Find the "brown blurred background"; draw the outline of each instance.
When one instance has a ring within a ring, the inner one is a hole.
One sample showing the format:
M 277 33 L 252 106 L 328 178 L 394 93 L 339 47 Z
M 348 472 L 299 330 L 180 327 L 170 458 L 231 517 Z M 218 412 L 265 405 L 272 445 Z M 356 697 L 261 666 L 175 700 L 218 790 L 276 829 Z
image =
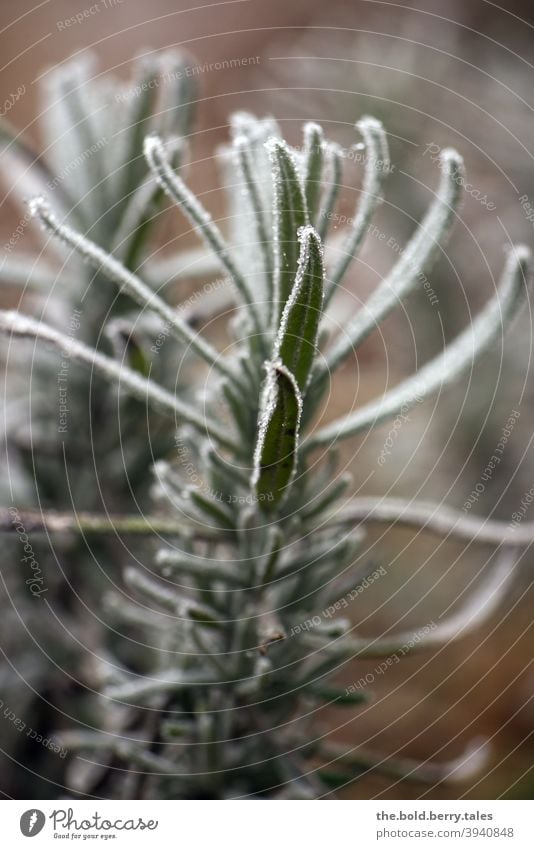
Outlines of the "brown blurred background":
M 352 124 L 364 113 L 382 118 L 389 132 L 394 170 L 377 225 L 403 242 L 424 210 L 438 175 L 427 146 L 457 146 L 465 157 L 470 181 L 481 194 L 467 197 L 453 238 L 431 277 L 440 304 L 435 309 L 422 294 L 385 324 L 357 356 L 358 403 L 364 402 L 413 369 L 459 331 L 493 292 L 506 244 L 521 240 L 534 246 L 534 230 L 518 199 L 525 194 L 534 201 L 534 13 L 531 2 L 508 2 L 506 10 L 484 0 L 448 0 L 401 4 L 371 0 L 241 0 L 201 4 L 188 0 L 104 0 L 80 23 L 65 25 L 66 20 L 92 6 L 82 0 L 25 1 L 0 5 L 2 101 L 23 86 L 26 91 L 5 116 L 39 148 L 39 78 L 48 67 L 89 51 L 97 55 L 100 69 L 125 78 L 133 55 L 143 50 L 183 46 L 201 67 L 199 121 L 193 140 L 192 185 L 205 191 L 212 210 L 220 211 L 219 183 L 212 157 L 215 147 L 225 139 L 228 113 L 236 108 L 274 114 L 290 140 L 297 142 L 302 119 L 321 121 L 328 135 L 346 146 L 356 141 Z M 329 725 L 341 725 L 335 736 L 412 757 L 444 759 L 456 756 L 473 736 L 488 735 L 494 746 L 490 770 L 465 786 L 428 788 L 370 776 L 344 791 L 348 798 L 400 798 L 465 796 L 475 798 L 533 798 L 534 670 L 532 666 L 533 555 L 526 552 L 516 587 L 488 628 L 448 649 L 417 658 L 406 658 L 376 681 L 374 704 L 354 714 L 337 712 L 326 717 Z M 428 497 L 461 507 L 479 479 L 512 410 L 521 408 L 521 416 L 498 469 L 473 511 L 508 520 L 534 481 L 531 441 L 534 403 L 531 375 L 531 317 L 526 310 L 502 349 L 493 351 L 463 383 L 414 411 L 383 468 L 375 462 L 389 427 L 380 428 L 360 445 L 353 440 L 343 455 L 360 493 Z M 406 532 L 375 531 L 370 546 L 373 558 L 388 568 L 388 577 L 362 595 L 352 616 L 365 633 L 425 624 L 439 616 L 481 570 L 492 552 L 481 547 L 460 545 Z M 353 292 L 364 295 L 396 257 L 370 236 L 349 280 Z M 356 363 L 345 367 L 330 402 L 329 417 L 353 402 Z M 350 216 L 361 174 L 354 163 L 347 170 L 341 211 Z M 9 237 L 13 227 L 13 207 L 1 202 L 0 235 Z M 343 672 L 346 685 L 372 668 L 372 663 Z M 255 57 L 219 70 L 208 65 Z M 345 303 L 341 295 L 337 315 L 342 318 Z M 479 201 L 486 194 L 492 210 Z

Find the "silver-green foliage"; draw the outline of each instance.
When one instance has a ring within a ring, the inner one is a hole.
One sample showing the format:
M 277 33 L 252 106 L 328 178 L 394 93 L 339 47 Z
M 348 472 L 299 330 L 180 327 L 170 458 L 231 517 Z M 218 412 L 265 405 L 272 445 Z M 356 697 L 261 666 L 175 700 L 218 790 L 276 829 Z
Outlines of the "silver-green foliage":
M 0 120 L 0 175 L 10 201 L 20 203 L 19 221 L 0 253 L 0 283 L 11 299 L 19 295 L 25 310 L 63 330 L 59 349 L 35 352 L 34 341 L 19 343 L 17 350 L 1 345 L 6 362 L 4 410 L 8 463 L 2 455 L 2 499 L 11 497 L 19 509 L 36 505 L 50 509 L 101 510 L 104 500 L 108 509 L 125 512 L 132 507 L 131 485 L 140 503 L 148 503 L 147 467 L 154 451 L 159 455 L 173 445 L 173 424 L 167 410 L 178 403 L 173 379 L 164 387 L 154 387 L 148 375 L 165 385 L 173 363 L 185 355 L 184 342 L 196 341 L 184 309 L 180 315 L 163 303 L 166 312 L 148 316 L 132 310 L 131 299 L 117 293 L 118 286 L 134 280 L 140 264 L 149 283 L 140 293 L 160 303 L 157 292 L 182 274 L 197 277 L 198 256 L 165 256 L 165 266 L 149 253 L 154 226 L 165 197 L 150 175 L 141 147 L 145 134 L 156 130 L 163 133 L 175 168 L 183 163 L 195 97 L 193 81 L 184 74 L 188 58 L 175 51 L 138 57 L 128 82 L 100 73 L 92 61 L 71 60 L 42 75 L 39 124 L 43 151 L 38 155 L 22 135 Z M 93 559 L 78 542 L 66 538 L 52 553 L 45 539 L 35 541 L 36 555 L 47 581 L 47 596 L 64 625 L 42 608 L 38 617 L 28 593 L 15 539 L 12 557 L 7 559 L 2 573 L 9 590 L 2 605 L 14 608 L 2 616 L 2 640 L 15 664 L 13 672 L 6 671 L 2 687 L 6 703 L 21 703 L 19 675 L 27 681 L 28 693 L 46 693 L 61 715 L 65 685 L 60 681 L 80 669 L 79 658 L 68 635 L 81 619 L 75 594 L 65 587 L 72 580 L 83 596 L 102 592 L 102 573 L 94 572 Z M 27 724 L 47 732 L 50 717 L 38 696 L 23 710 Z M 122 561 L 117 546 L 106 545 L 107 575 L 118 575 Z M 82 255 L 71 245 L 78 229 L 100 245 Z M 106 378 L 121 371 L 135 397 L 118 395 Z M 113 286 L 100 270 L 107 258 L 121 279 Z M 145 425 L 140 415 L 146 389 L 152 400 Z M 167 339 L 161 350 L 150 351 L 156 333 Z M 77 366 L 76 359 L 97 360 L 95 370 Z M 30 219 L 38 211 L 43 220 L 43 234 Z M 39 199 L 26 203 L 39 191 L 55 209 Z M 54 329 L 50 342 L 60 339 Z M 43 646 L 39 657 L 34 645 Z
M 183 354 L 183 342 L 201 345 L 187 323 L 161 300 L 157 292 L 173 281 L 177 263 L 167 264 L 161 277 L 159 260 L 149 258 L 150 238 L 165 195 L 150 176 L 142 149 L 143 138 L 151 131 L 163 132 L 174 168 L 183 165 L 195 96 L 193 82 L 185 73 L 187 58 L 173 51 L 143 55 L 134 61 L 133 76 L 127 83 L 99 73 L 92 59 L 72 60 L 43 74 L 41 124 L 44 152 L 39 157 L 7 124 L 0 124 L 3 178 L 9 185 L 10 195 L 21 201 L 26 231 L 30 214 L 42 220 L 46 260 L 23 249 L 23 242 L 8 246 L 0 263 L 0 283 L 19 288 L 32 312 L 60 324 L 74 340 L 109 351 L 111 345 L 133 369 L 165 381 L 169 363 Z M 75 456 L 78 469 L 71 496 L 78 509 L 97 506 L 93 462 L 103 476 L 112 502 L 119 509 L 127 497 L 127 486 L 118 473 L 125 457 L 130 479 L 139 487 L 150 453 L 140 435 L 108 426 L 116 398 L 104 381 L 93 380 L 91 409 L 84 405 L 92 379 L 89 372 L 72 367 L 68 374 L 69 427 L 58 428 L 57 403 L 49 388 L 61 369 L 61 357 L 47 354 L 32 364 L 32 442 L 20 437 L 19 400 L 23 398 L 30 358 L 10 358 L 7 424 L 13 457 L 17 449 L 34 477 L 38 498 L 51 507 L 66 506 L 66 480 L 59 463 L 46 460 L 64 448 L 68 460 Z M 132 310 L 131 300 L 118 293 L 121 289 L 139 301 L 150 296 L 160 325 L 157 331 L 168 331 L 180 344 L 162 346 L 161 356 L 152 356 L 148 343 L 158 323 Z M 169 429 L 160 433 L 158 450 L 173 437 Z M 46 200 L 26 204 L 37 186 Z M 151 287 L 137 280 L 135 272 L 141 264 Z M 77 249 L 77 229 L 84 232 L 86 251 Z M 195 258 L 190 258 L 190 270 L 184 273 L 195 277 Z M 150 421 L 152 429 L 161 418 L 156 410 Z M 102 327 L 107 321 L 106 338 L 102 338 Z M 124 408 L 125 418 L 136 407 Z
M 354 708 L 367 697 L 329 684 L 329 677 L 353 657 L 388 657 L 408 644 L 415 648 L 434 647 L 464 634 L 491 614 L 512 576 L 513 562 L 504 556 L 471 602 L 422 638 L 406 632 L 381 641 L 354 635 L 349 621 L 325 618 L 322 612 L 357 586 L 366 569 L 359 560 L 363 530 L 346 521 L 351 509 L 339 512 L 350 480 L 336 477 L 332 451 L 318 472 L 312 448 L 335 445 L 363 429 L 395 416 L 400 407 L 429 397 L 462 373 L 499 338 L 526 298 L 530 251 L 521 246 L 509 251 L 499 292 L 470 327 L 417 374 L 360 411 L 311 431 L 326 389 L 326 380 L 389 312 L 415 289 L 422 272 L 427 274 L 453 224 L 460 197 L 462 158 L 454 151 L 443 151 L 438 189 L 428 211 L 393 270 L 337 337 L 325 343 L 321 332 L 327 307 L 362 243 L 390 167 L 386 135 L 379 121 L 365 117 L 357 125 L 366 145 L 363 189 L 346 242 L 331 269 L 323 253 L 340 181 L 340 153 L 316 124 L 306 125 L 302 149 L 292 149 L 272 121 L 239 114 L 232 119 L 232 147 L 222 153 L 235 211 L 235 229 L 226 237 L 174 169 L 168 143 L 151 133 L 143 145 L 154 181 L 186 215 L 234 286 L 235 313 L 228 325 L 235 339 L 225 354 L 183 328 L 178 316 L 137 277 L 71 225 L 59 225 L 42 200 L 31 207 L 50 234 L 61 237 L 121 292 L 164 319 L 210 369 L 211 377 L 201 397 L 190 384 L 185 402 L 151 378 L 138 376 L 87 346 L 70 345 L 71 354 L 132 395 L 161 410 L 177 427 L 178 461 L 167 454 L 156 463 L 153 494 L 161 509 L 181 522 L 179 531 L 161 546 L 153 567 L 129 567 L 124 574 L 127 598 L 115 594 L 108 604 L 115 617 L 140 633 L 148 651 L 142 667 L 127 666 L 116 659 L 102 670 L 102 732 L 72 732 L 67 738 L 70 749 L 95 750 L 110 763 L 126 764 L 138 781 L 121 790 L 121 771 L 109 780 L 116 794 L 131 792 L 157 797 L 316 796 L 370 767 L 414 777 L 459 777 L 473 767 L 473 758 L 429 772 L 410 762 L 394 763 L 357 749 L 348 754 L 324 744 L 307 719 L 324 703 Z M 60 332 L 11 311 L 0 316 L 1 330 L 61 345 L 69 343 Z M 247 247 L 255 246 L 255 265 L 243 260 Z M 335 771 L 320 766 L 335 760 Z

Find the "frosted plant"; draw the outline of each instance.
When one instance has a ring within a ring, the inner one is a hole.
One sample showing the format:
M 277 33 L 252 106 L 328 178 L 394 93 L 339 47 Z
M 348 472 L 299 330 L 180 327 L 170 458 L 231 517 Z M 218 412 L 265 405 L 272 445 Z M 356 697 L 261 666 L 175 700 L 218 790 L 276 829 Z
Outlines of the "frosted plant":
M 1 126 L 4 178 L 9 178 L 10 194 L 24 201 L 38 190 L 52 200 L 57 213 L 88 235 L 129 270 L 146 262 L 146 274 L 156 290 L 172 282 L 181 269 L 168 257 L 162 277 L 157 256 L 150 262 L 149 239 L 164 196 L 147 176 L 148 169 L 142 153 L 142 140 L 149 131 L 164 132 L 174 168 L 182 164 L 194 101 L 193 81 L 185 74 L 186 58 L 175 52 L 141 55 L 134 63 L 133 78 L 127 83 L 99 74 L 92 59 L 72 60 L 42 76 L 44 155 L 39 157 L 8 126 Z M 127 424 L 110 429 L 115 398 L 104 383 L 95 381 L 90 404 L 86 404 L 91 375 L 75 366 L 63 376 L 61 358 L 46 356 L 32 362 L 32 433 L 19 426 L 24 396 L 17 401 L 11 396 L 7 411 L 7 424 L 13 462 L 16 448 L 23 462 L 28 465 L 39 495 L 50 506 L 64 506 L 72 500 L 79 509 L 101 506 L 94 469 L 96 464 L 108 506 L 124 507 L 126 500 L 132 503 L 128 487 L 132 484 L 139 497 L 149 452 L 138 425 L 133 434 Z M 21 290 L 33 309 L 62 326 L 70 336 L 94 347 L 114 345 L 116 356 L 125 358 L 137 371 L 151 370 L 164 382 L 168 358 L 179 356 L 171 344 L 162 348 L 162 357 L 151 357 L 146 344 L 161 327 L 131 311 L 131 302 L 118 296 L 101 273 L 97 263 L 84 262 L 84 255 L 57 240 L 46 240 L 46 258 L 23 250 L 20 240 L 2 253 L 0 283 Z M 28 360 L 10 363 L 10 384 L 26 383 Z M 68 463 L 76 458 L 78 474 L 67 482 L 63 465 L 55 456 L 63 449 Z M 156 452 L 169 442 L 169 430 L 156 434 L 155 417 L 151 422 Z M 190 266 L 190 276 L 197 275 L 194 256 L 179 258 Z M 24 229 L 32 212 L 24 203 Z M 127 407 L 122 411 L 125 419 L 136 408 Z M 57 383 L 56 393 L 50 393 L 51 380 Z M 68 410 L 58 416 L 60 401 Z M 121 468 L 126 464 L 128 475 L 121 478 Z M 66 498 L 67 484 L 71 489 L 70 499 Z M 105 322 L 107 339 L 101 338 Z
M 365 117 L 356 125 L 366 149 L 362 194 L 341 250 L 328 251 L 341 178 L 341 153 L 316 124 L 306 124 L 302 149 L 292 149 L 281 137 L 275 122 L 239 113 L 231 121 L 232 142 L 221 154 L 229 191 L 231 232 L 228 239 L 174 168 L 165 142 L 154 133 L 145 138 L 144 153 L 155 183 L 181 209 L 232 284 L 236 307 L 227 325 L 233 341 L 223 352 L 195 332 L 134 272 L 57 214 L 39 197 L 30 208 L 46 230 L 78 254 L 120 293 L 166 322 L 168 333 L 187 346 L 206 368 L 206 378 L 175 394 L 153 377 L 38 320 L 10 311 L 0 313 L 0 328 L 10 336 L 32 338 L 63 350 L 128 395 L 167 416 L 176 428 L 176 453 L 161 454 L 154 466 L 153 496 L 160 509 L 152 515 L 27 514 L 24 519 L 34 532 L 159 535 L 155 563 L 131 565 L 124 571 L 124 589 L 107 596 L 108 610 L 136 641 L 136 657 L 102 652 L 95 675 L 101 692 L 90 727 L 62 734 L 61 742 L 72 753 L 68 782 L 76 792 L 131 798 L 233 798 L 243 796 L 310 798 L 323 795 L 371 769 L 419 781 L 462 780 L 483 764 L 487 746 L 477 739 L 457 761 L 433 764 L 387 758 L 359 746 L 345 747 L 328 741 L 328 730 L 314 726 L 315 711 L 326 704 L 356 710 L 368 697 L 363 691 L 331 682 L 353 658 L 395 658 L 409 650 L 433 649 L 467 634 L 492 615 L 513 579 L 516 547 L 532 540 L 532 526 L 525 524 L 513 535 L 502 525 L 463 517 L 437 505 L 348 498 L 350 478 L 336 474 L 336 445 L 424 400 L 469 370 L 510 324 L 526 299 L 530 260 L 528 248 L 516 246 L 508 253 L 498 293 L 458 338 L 411 377 L 362 409 L 321 426 L 316 421 L 331 375 L 391 311 L 413 292 L 450 234 L 460 197 L 462 158 L 453 150 L 442 151 L 438 188 L 428 210 L 392 271 L 336 337 L 325 334 L 329 304 L 361 245 L 390 168 L 387 138 L 379 121 Z M 361 554 L 366 521 L 405 521 L 435 530 L 503 544 L 502 552 L 469 601 L 435 625 L 375 639 L 356 634 L 349 620 L 326 613 L 348 605 L 369 568 Z M 179 377 L 176 363 L 169 382 Z

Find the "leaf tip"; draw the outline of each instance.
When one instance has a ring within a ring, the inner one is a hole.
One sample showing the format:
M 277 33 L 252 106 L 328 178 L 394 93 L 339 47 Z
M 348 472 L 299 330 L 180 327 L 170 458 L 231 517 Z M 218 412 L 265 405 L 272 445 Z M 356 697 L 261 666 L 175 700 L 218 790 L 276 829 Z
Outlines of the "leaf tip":
M 32 218 L 41 218 L 51 212 L 51 209 L 49 204 L 43 195 L 38 195 L 28 199 L 28 206 L 29 212 Z
M 162 160 L 166 161 L 166 157 L 163 143 L 161 137 L 156 133 L 151 133 L 145 137 L 143 145 L 144 154 L 149 164 L 153 167 L 153 165 Z

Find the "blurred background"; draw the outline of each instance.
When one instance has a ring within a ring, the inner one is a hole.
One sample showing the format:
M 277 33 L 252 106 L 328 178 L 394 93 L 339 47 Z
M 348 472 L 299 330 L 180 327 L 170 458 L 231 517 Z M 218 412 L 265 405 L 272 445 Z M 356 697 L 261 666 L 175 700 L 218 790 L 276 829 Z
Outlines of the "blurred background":
M 346 149 L 358 141 L 353 122 L 366 113 L 382 119 L 388 132 L 394 169 L 375 225 L 402 246 L 425 210 L 439 176 L 434 155 L 445 146 L 456 146 L 465 158 L 469 186 L 454 234 L 431 274 L 434 302 L 422 290 L 382 326 L 344 368 L 332 390 L 326 415 L 331 419 L 354 403 L 362 404 L 405 376 L 457 334 L 494 292 L 507 245 L 521 240 L 534 247 L 534 227 L 527 204 L 534 204 L 534 14 L 530 2 L 509 2 L 506 9 L 485 0 L 451 0 L 397 3 L 380 0 L 231 0 L 206 4 L 183 0 L 103 0 L 92 6 L 83 0 L 24 1 L 0 5 L 2 115 L 40 151 L 40 87 L 49 68 L 77 55 L 95 54 L 100 72 L 126 79 L 133 56 L 141 52 L 175 47 L 188 51 L 199 89 L 198 119 L 191 138 L 190 183 L 216 217 L 225 215 L 214 153 L 227 137 L 229 112 L 239 109 L 276 117 L 289 141 L 298 145 L 302 121 L 315 120 Z M 452 647 L 402 661 L 375 680 L 373 703 L 356 712 L 330 713 L 323 718 L 336 737 L 405 756 L 441 760 L 455 757 L 472 738 L 484 735 L 492 740 L 491 763 L 484 773 L 457 787 L 423 786 L 370 775 L 340 792 L 348 798 L 518 798 L 532 798 L 534 787 L 534 670 L 532 666 L 533 554 L 525 552 L 514 589 L 488 627 Z M 461 508 L 477 485 L 514 410 L 520 412 L 501 461 L 469 511 L 508 521 L 534 483 L 533 448 L 532 317 L 526 309 L 511 334 L 460 383 L 412 411 L 383 466 L 376 461 L 390 428 L 386 425 L 344 447 L 343 465 L 353 472 L 357 494 L 428 498 Z M 369 534 L 369 556 L 388 573 L 352 605 L 351 616 L 364 634 L 424 625 L 441 615 L 483 571 L 494 553 L 490 548 L 438 540 L 426 534 L 380 528 Z M 335 316 L 341 322 L 356 298 L 364 298 L 396 259 L 396 251 L 371 233 L 336 303 Z M 43 787 L 31 752 L 9 752 L 9 727 L 0 730 L 5 751 L 3 792 L 25 798 L 57 792 Z M 340 214 L 352 215 L 362 168 L 355 159 L 346 161 Z M 0 218 L 0 239 L 8 240 L 20 215 L 4 176 Z M 171 215 L 162 238 L 171 240 L 187 229 L 182 217 Z M 373 669 L 373 662 L 345 669 L 340 679 L 347 685 Z M 16 646 L 3 642 L 4 663 L 16 672 Z M 14 304 L 13 291 L 1 293 L 3 305 Z M 23 246 L 30 250 L 34 236 L 29 227 Z M 20 705 L 24 704 L 24 682 L 21 674 Z

